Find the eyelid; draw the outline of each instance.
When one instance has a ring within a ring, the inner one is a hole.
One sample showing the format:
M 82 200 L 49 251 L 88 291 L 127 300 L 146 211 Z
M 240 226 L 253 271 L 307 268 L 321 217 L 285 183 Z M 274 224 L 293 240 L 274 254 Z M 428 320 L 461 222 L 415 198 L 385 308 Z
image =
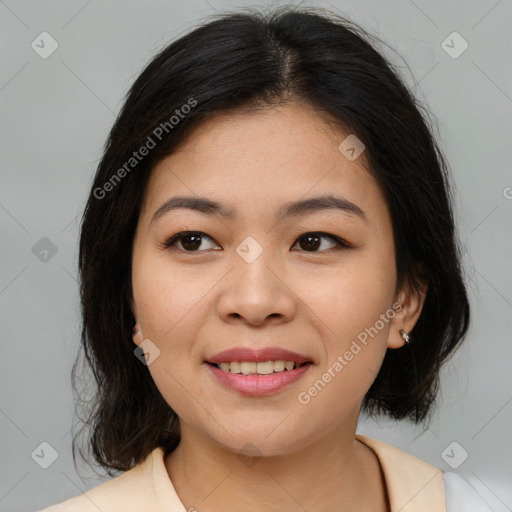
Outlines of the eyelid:
M 179 239 L 188 235 L 200 235 L 203 239 L 206 238 L 210 240 L 215 243 L 216 243 L 212 237 L 205 233 L 201 231 L 190 230 L 186 230 L 177 233 L 166 239 L 163 243 L 159 244 L 161 248 L 167 250 L 171 250 L 175 244 Z M 184 253 L 192 254 L 196 253 L 199 254 L 206 251 L 186 251 L 178 249 L 179 252 Z

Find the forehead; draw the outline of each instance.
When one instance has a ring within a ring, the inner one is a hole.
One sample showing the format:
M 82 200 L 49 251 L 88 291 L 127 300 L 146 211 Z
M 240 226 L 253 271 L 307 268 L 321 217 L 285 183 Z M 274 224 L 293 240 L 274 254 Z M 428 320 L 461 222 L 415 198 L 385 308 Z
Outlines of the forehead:
M 331 194 L 340 195 L 357 204 L 383 211 L 386 207 L 383 196 L 375 180 L 365 167 L 366 161 L 364 152 L 354 160 L 350 160 L 340 149 L 340 144 L 353 135 L 328 122 L 311 108 L 291 104 L 284 106 L 255 111 L 222 114 L 209 118 L 195 129 L 173 154 L 161 160 L 153 169 L 147 189 L 143 210 L 150 214 L 172 195 L 194 195 L 208 197 L 241 212 L 262 208 L 274 209 L 282 204 L 302 198 Z

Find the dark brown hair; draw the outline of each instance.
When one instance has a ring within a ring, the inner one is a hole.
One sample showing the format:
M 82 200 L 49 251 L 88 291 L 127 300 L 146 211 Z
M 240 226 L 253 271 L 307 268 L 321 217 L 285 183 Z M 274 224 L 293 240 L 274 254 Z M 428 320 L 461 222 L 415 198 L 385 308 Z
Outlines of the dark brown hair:
M 461 269 L 452 210 L 448 166 L 434 138 L 426 109 L 413 97 L 394 68 L 377 49 L 377 40 L 349 20 L 322 9 L 285 7 L 266 13 L 252 9 L 216 16 L 163 49 L 144 69 L 132 86 L 110 134 L 91 189 L 81 225 L 79 268 L 82 320 L 81 344 L 97 388 L 87 405 L 88 415 L 83 421 L 91 431 L 88 444 L 97 462 L 112 476 L 111 470 L 124 471 L 139 463 L 158 445 L 171 452 L 179 441 L 179 423 L 176 415 L 160 394 L 146 366 L 135 357 L 132 336 L 134 320 L 129 303 L 131 296 L 131 258 L 133 239 L 148 178 L 156 162 L 176 150 L 193 128 L 215 114 L 261 105 L 269 108 L 293 100 L 314 107 L 317 112 L 353 132 L 364 143 L 368 169 L 379 183 L 389 205 L 395 239 L 398 286 L 407 283 L 414 287 L 429 283 L 424 309 L 412 333 L 413 342 L 400 349 L 387 351 L 381 370 L 363 401 L 363 409 L 370 414 L 385 414 L 396 419 L 408 418 L 418 423 L 426 419 L 437 394 L 440 367 L 465 337 L 469 322 L 469 305 Z M 142 159 L 133 157 L 143 147 L 152 147 Z M 78 356 L 71 375 L 76 390 Z M 76 441 L 73 437 L 73 459 Z

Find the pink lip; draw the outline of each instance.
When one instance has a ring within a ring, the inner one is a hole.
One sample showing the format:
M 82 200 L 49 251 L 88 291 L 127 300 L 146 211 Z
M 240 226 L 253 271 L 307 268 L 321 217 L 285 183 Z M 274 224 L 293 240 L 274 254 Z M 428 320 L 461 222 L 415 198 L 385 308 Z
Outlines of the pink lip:
M 240 362 L 261 362 L 281 360 L 295 362 L 299 364 L 312 361 L 311 359 L 303 355 L 276 347 L 270 347 L 257 350 L 241 347 L 237 348 L 226 350 L 217 354 L 212 357 L 207 359 L 207 362 L 218 364 L 225 362 L 239 361 Z
M 310 368 L 311 364 L 306 364 L 294 370 L 287 370 L 267 375 L 249 375 L 230 373 L 210 364 L 206 365 L 216 378 L 224 385 L 242 394 L 252 396 L 261 396 L 270 395 L 276 393 L 286 386 L 296 381 Z

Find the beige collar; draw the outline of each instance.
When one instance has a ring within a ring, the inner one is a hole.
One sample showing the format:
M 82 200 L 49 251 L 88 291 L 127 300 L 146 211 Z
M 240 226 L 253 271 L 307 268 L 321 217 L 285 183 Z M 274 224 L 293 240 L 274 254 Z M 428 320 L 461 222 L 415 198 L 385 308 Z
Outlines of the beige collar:
M 153 512 L 187 512 L 180 500 L 166 470 L 164 449 L 156 447 L 145 460 L 130 470 L 84 493 L 59 504 L 48 507 L 40 512 L 90 512 L 122 510 L 126 512 L 137 512 L 144 509 Z M 392 512 L 446 512 L 443 476 L 442 471 L 414 457 L 391 446 L 364 436 L 356 435 L 357 439 L 374 451 L 380 462 L 383 472 Z
M 390 502 L 391 512 L 446 512 L 446 507 L 443 476 L 443 471 L 420 460 L 392 446 L 356 433 L 356 438 L 371 449 L 376 455 L 381 465 Z
M 356 438 L 371 449 L 376 455 L 381 465 L 390 502 L 391 512 L 446 512 L 446 507 L 443 476 L 443 471 L 429 464 L 388 444 L 357 434 Z M 185 512 L 184 508 L 178 508 L 178 503 L 182 506 L 167 475 L 162 454 L 154 458 L 156 464 L 153 470 L 153 476 L 157 476 L 166 500 L 172 487 L 172 505 L 177 508 L 169 508 L 173 511 Z

